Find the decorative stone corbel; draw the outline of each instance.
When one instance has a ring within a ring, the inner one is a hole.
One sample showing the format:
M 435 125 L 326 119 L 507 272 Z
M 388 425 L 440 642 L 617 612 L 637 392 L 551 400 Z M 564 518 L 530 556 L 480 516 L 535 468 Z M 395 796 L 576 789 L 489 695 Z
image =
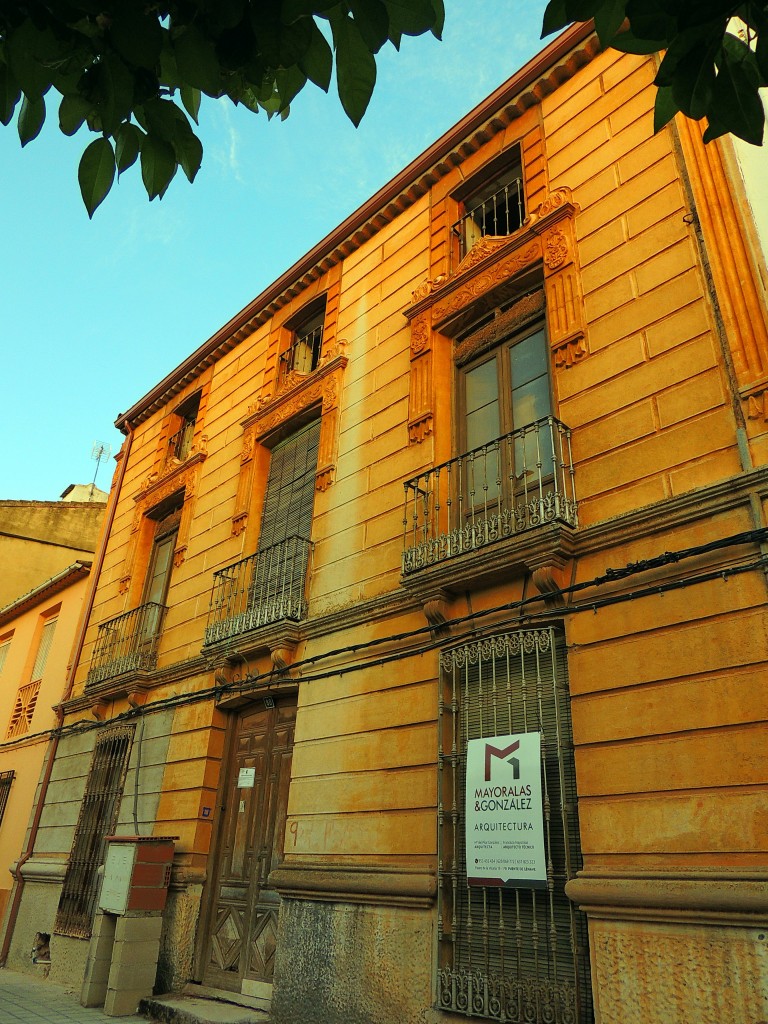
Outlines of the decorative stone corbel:
M 270 645 L 270 654 L 272 662 L 278 672 L 287 672 L 295 659 L 297 643 L 287 638 L 283 637 Z
M 100 722 L 105 720 L 108 710 L 108 703 L 103 700 L 97 700 L 91 707 L 91 713 L 94 719 Z
M 563 607 L 565 602 L 562 592 L 570 583 L 568 569 L 569 569 L 570 559 L 551 552 L 544 555 L 539 559 L 532 559 L 528 563 L 533 583 L 544 598 L 546 605 L 552 607 Z
M 422 606 L 425 616 L 429 624 L 434 637 L 450 635 L 451 630 L 448 623 L 448 606 L 449 594 L 444 590 L 440 589 L 431 594 L 423 601 Z
M 409 440 L 411 444 L 423 442 L 433 431 L 432 391 L 432 342 L 429 310 L 417 315 L 411 322 L 409 419 L 408 424 Z
M 587 355 L 586 325 L 574 225 L 574 220 L 577 209 L 572 200 L 571 189 L 562 188 L 553 192 L 539 207 L 531 219 L 532 230 L 541 236 L 549 336 L 555 367 L 568 369 Z

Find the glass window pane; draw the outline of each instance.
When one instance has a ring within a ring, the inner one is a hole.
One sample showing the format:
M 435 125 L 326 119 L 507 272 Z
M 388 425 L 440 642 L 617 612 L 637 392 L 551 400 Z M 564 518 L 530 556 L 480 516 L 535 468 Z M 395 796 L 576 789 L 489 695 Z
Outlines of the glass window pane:
M 509 350 L 512 387 L 516 388 L 546 373 L 548 369 L 548 358 L 545 331 L 541 329 L 523 340 L 511 346 Z
M 473 412 L 467 416 L 466 430 L 468 451 L 494 440 L 500 436 L 500 429 L 498 400 Z
M 548 380 L 547 376 L 541 376 L 520 387 L 512 389 L 512 406 L 513 422 L 516 429 L 522 427 L 550 414 L 551 410 Z
M 496 360 L 492 359 L 466 372 L 466 408 L 469 413 L 492 402 L 498 402 L 498 390 Z

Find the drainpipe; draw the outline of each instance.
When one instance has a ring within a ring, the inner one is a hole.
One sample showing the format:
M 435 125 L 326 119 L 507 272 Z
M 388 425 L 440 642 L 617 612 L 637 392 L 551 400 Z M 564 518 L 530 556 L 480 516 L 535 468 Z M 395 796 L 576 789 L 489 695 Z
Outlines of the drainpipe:
M 33 853 L 58 747 L 61 729 L 64 719 L 63 705 L 71 695 L 95 598 L 98 581 L 101 572 L 132 445 L 133 435 L 132 429 L 129 425 L 116 481 L 112 493 L 100 540 L 99 550 L 92 570 L 90 585 L 83 610 L 80 617 L 70 666 L 62 699 L 56 707 L 57 722 L 49 743 L 47 759 L 38 797 L 29 831 L 27 844 L 13 871 L 14 885 L 12 901 L 7 915 L 5 933 L 0 954 L 0 967 L 5 967 L 25 885 L 22 870 Z

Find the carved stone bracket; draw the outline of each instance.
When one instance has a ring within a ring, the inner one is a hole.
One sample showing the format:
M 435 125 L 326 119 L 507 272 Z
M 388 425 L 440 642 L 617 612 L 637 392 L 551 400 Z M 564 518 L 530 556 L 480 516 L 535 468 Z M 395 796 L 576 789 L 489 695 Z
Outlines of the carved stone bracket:
M 423 611 L 435 637 L 450 635 L 450 627 L 447 623 L 449 617 L 448 612 L 449 594 L 447 590 L 439 589 L 423 599 Z
M 768 423 L 768 382 L 762 380 L 748 388 L 742 389 L 740 393 L 741 400 L 746 406 L 746 415 L 749 420 L 760 420 Z
M 546 553 L 532 557 L 527 560 L 532 580 L 537 589 L 543 596 L 547 605 L 551 607 L 563 607 L 565 602 L 561 591 L 569 584 L 568 570 L 570 563 L 570 559 L 556 553 Z
M 270 653 L 273 664 L 278 671 L 282 673 L 287 671 L 295 659 L 297 644 L 297 639 L 286 637 L 276 638 L 276 639 L 270 643 Z
M 555 192 L 542 203 L 532 218 L 532 230 L 541 236 L 547 308 L 548 331 L 555 367 L 568 369 L 587 355 L 586 324 L 574 224 L 576 210 L 570 189 L 562 188 Z

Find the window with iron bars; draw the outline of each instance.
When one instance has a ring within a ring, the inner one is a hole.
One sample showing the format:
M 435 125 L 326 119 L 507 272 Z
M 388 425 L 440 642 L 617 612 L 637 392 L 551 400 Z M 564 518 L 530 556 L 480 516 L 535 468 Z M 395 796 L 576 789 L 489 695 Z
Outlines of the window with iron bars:
M 564 642 L 561 632 L 549 627 L 514 631 L 472 641 L 441 652 L 438 759 L 439 899 L 436 1004 L 440 1009 L 517 1024 L 587 1024 L 593 1020 L 586 919 L 565 896 L 565 885 L 581 865 L 572 735 Z M 466 753 L 468 740 L 530 732 L 541 733 L 542 814 L 547 867 L 547 888 L 507 887 L 467 883 L 466 846 Z
M 15 777 L 15 770 L 0 772 L 0 826 L 2 823 L 3 817 L 6 809 L 9 797 L 11 786 Z
M 105 857 L 105 837 L 114 831 L 124 785 L 134 728 L 132 725 L 107 729 L 97 738 L 81 805 L 69 860 L 65 875 L 54 928 L 55 933 L 80 938 L 88 938 L 91 932 L 97 894 L 98 870 Z
M 286 325 L 291 331 L 290 343 L 280 357 L 280 366 L 279 377 L 282 382 L 291 372 L 305 375 L 316 369 L 320 362 L 326 306 L 325 296 L 320 303 L 314 302 L 299 314 L 299 319 L 291 321 Z
M 201 398 L 199 391 L 184 401 L 175 411 L 174 415 L 175 423 L 175 429 L 168 441 L 167 457 L 180 462 L 185 460 L 191 451 Z
M 487 236 L 499 237 L 511 235 L 521 227 L 526 217 L 524 181 L 520 147 L 518 144 L 491 163 L 479 175 L 475 176 L 455 195 L 462 207 L 462 214 L 452 227 L 452 232 L 458 243 L 458 261 L 462 260 L 477 241 Z

